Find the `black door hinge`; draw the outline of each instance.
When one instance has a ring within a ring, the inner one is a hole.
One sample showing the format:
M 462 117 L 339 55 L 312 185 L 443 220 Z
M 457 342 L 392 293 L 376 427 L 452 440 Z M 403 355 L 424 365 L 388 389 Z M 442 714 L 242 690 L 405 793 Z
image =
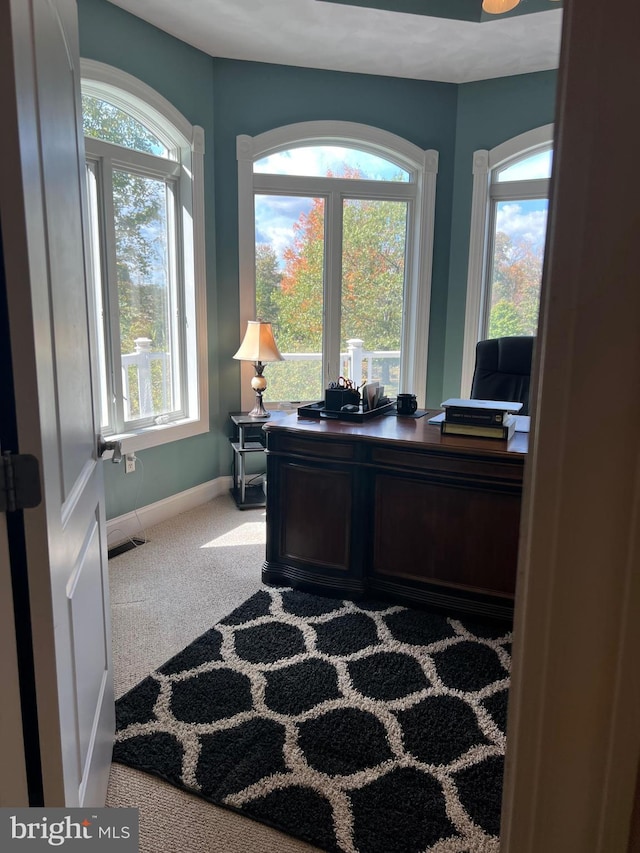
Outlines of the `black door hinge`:
M 38 460 L 34 456 L 27 454 L 14 454 L 6 452 L 1 455 L 0 474 L 0 511 L 9 512 L 38 506 L 41 501 L 41 494 L 39 468 Z

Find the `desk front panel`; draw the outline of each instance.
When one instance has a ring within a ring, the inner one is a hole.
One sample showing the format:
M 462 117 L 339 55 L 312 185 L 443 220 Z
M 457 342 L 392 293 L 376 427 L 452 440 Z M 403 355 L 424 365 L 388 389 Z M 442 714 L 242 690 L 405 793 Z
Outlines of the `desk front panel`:
M 401 474 L 377 473 L 374 482 L 374 508 L 375 528 L 371 558 L 371 573 L 390 579 L 434 583 L 484 593 L 514 596 L 520 508 L 520 494 L 516 491 L 500 491 L 476 488 L 469 485 L 450 485 Z
M 267 427 L 268 498 L 267 503 L 267 557 L 263 572 L 264 582 L 291 584 L 311 591 L 350 596 L 382 593 L 402 600 L 453 606 L 458 602 L 463 609 L 505 616 L 511 607 L 515 585 L 524 454 L 520 443 L 514 452 L 502 442 L 442 437 L 435 427 L 409 430 L 399 419 L 385 418 L 389 423 L 370 429 L 361 425 L 299 422 L 294 417 Z
M 274 499 L 278 501 L 277 515 L 287 522 L 278 526 L 279 533 L 275 559 L 294 564 L 311 564 L 343 572 L 349 571 L 351 562 L 352 473 L 348 470 L 301 463 L 287 463 L 280 466 L 280 483 Z

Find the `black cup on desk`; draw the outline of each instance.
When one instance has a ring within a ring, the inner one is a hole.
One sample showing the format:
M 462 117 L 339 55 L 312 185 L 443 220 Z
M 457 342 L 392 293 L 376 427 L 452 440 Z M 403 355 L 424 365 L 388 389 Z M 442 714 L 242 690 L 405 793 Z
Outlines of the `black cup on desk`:
M 415 413 L 417 409 L 417 399 L 415 394 L 404 393 L 398 394 L 396 403 L 397 409 L 397 413 L 400 415 L 409 415 Z

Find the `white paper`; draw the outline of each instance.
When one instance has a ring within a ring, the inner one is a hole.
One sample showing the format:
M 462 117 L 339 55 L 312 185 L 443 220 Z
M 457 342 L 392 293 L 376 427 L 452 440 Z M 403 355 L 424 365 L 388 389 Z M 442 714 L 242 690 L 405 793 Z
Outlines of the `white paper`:
M 516 423 L 515 431 L 517 432 L 528 433 L 530 430 L 530 416 L 519 415 L 515 415 Z

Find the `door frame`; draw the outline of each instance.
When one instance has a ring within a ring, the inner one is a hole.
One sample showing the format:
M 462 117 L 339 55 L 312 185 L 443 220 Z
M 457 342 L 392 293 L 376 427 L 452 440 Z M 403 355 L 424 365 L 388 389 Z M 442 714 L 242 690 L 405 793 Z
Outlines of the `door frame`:
M 637 154 L 630 135 L 629 89 L 620 82 L 637 78 L 637 33 L 640 28 L 640 10 L 635 0 L 620 0 L 614 13 L 600 0 L 565 0 L 547 250 L 543 278 L 540 327 L 534 371 L 534 416 L 526 472 L 518 570 L 512 687 L 510 691 L 501 853 L 621 853 L 630 849 L 630 827 L 640 752 L 640 670 L 637 657 L 640 646 L 640 460 L 638 440 L 640 417 L 640 294 L 637 271 L 637 200 L 640 190 Z

